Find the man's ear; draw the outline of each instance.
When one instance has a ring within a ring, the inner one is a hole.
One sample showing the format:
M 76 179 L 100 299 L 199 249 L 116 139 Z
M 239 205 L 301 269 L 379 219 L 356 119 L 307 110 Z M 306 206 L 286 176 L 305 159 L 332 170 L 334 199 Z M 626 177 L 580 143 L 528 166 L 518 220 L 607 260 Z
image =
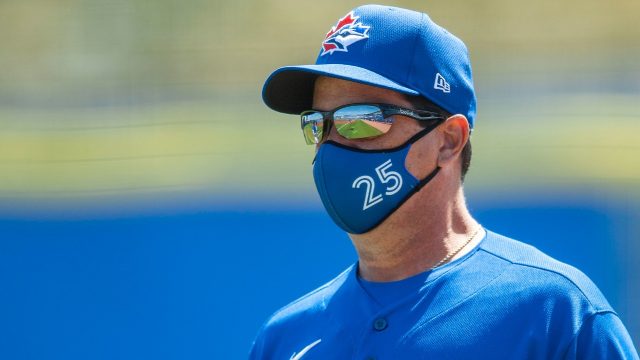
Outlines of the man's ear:
M 458 159 L 462 150 L 469 139 L 470 131 L 469 124 L 465 116 L 458 114 L 451 116 L 442 124 L 438 127 L 441 137 L 441 145 L 438 158 L 438 166 L 443 167 Z

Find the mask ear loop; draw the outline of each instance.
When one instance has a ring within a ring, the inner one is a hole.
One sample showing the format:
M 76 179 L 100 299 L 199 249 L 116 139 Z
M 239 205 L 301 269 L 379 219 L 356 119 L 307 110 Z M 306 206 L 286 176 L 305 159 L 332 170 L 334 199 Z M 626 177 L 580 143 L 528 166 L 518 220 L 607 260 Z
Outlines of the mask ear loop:
M 408 140 L 405 145 L 414 143 L 432 131 L 446 120 L 438 120 L 417 133 Z M 436 168 L 424 178 L 420 180 L 411 192 L 407 196 L 405 200 L 415 193 L 419 191 L 436 176 L 442 167 L 436 166 Z M 405 202 L 403 201 L 401 204 Z
M 432 131 L 438 126 L 444 122 L 444 120 L 439 120 L 429 125 L 425 128 L 417 133 L 406 141 L 403 145 L 412 144 L 414 143 Z

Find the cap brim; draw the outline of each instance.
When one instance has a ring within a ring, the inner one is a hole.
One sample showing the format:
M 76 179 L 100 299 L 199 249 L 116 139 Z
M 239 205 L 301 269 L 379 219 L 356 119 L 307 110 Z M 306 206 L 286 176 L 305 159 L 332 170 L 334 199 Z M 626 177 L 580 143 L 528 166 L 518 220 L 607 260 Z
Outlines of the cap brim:
M 403 86 L 377 73 L 356 66 L 340 64 L 321 64 L 315 65 L 285 66 L 276 70 L 266 79 L 262 93 L 263 100 L 267 106 L 276 111 L 291 114 L 297 114 L 312 108 L 313 93 L 315 80 L 319 76 L 324 76 L 342 79 L 392 90 L 411 95 L 419 95 L 419 92 Z

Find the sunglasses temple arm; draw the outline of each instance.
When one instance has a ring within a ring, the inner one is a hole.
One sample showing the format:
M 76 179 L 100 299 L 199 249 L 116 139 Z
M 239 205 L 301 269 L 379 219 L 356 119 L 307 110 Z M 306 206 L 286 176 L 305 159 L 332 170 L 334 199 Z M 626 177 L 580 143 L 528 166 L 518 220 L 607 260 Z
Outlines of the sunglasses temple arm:
M 412 114 L 398 110 L 392 109 L 388 109 L 384 111 L 385 118 L 392 115 L 399 115 L 408 116 L 420 121 L 444 120 L 447 119 L 443 115 L 435 112 L 425 111 L 421 111 L 424 113 L 429 115 L 420 115 L 420 113 L 416 111 Z

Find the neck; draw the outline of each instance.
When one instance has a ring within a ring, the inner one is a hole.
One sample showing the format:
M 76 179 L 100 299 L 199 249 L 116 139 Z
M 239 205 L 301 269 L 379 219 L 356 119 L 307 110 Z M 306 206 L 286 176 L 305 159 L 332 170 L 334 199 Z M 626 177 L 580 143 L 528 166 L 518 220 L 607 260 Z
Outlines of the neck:
M 350 235 L 359 257 L 359 274 L 365 279 L 371 281 L 384 282 L 401 280 L 428 270 L 459 249 L 455 256 L 451 256 L 450 261 L 462 256 L 475 246 L 481 237 L 476 235 L 472 240 L 468 241 L 480 227 L 467 210 L 461 188 L 454 197 L 439 206 L 432 206 L 431 213 L 421 205 L 426 203 L 418 196 L 414 196 L 377 228 L 367 233 L 359 235 Z M 408 214 L 424 214 L 417 218 L 408 216 Z

